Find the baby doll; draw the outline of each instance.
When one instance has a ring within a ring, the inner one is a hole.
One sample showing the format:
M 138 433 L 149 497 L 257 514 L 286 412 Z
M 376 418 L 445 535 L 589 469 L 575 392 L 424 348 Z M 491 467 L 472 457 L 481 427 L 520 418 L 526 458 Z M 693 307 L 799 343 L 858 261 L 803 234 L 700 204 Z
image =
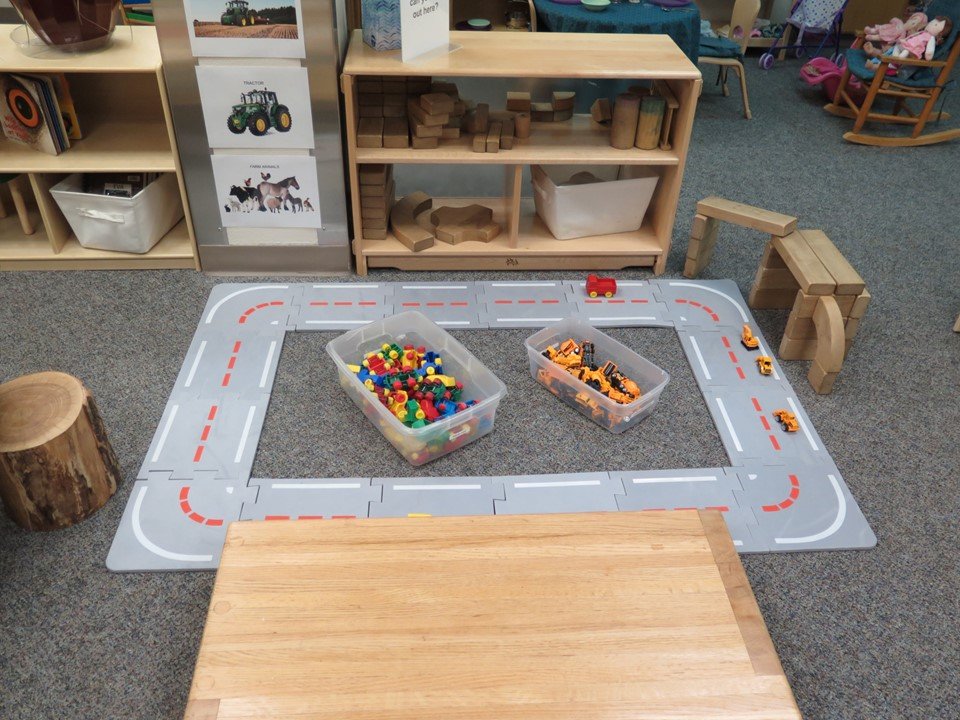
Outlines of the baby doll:
M 948 38 L 952 29 L 952 21 L 944 16 L 938 16 L 929 22 L 924 29 L 905 38 L 882 54 L 900 58 L 922 58 L 926 60 L 932 60 L 935 54 L 937 46 Z M 866 67 L 876 69 L 880 63 L 878 58 L 874 57 L 867 61 Z
M 922 13 L 913 13 L 905 23 L 898 18 L 893 18 L 889 23 L 882 25 L 869 26 L 864 29 L 865 41 L 862 48 L 869 57 L 878 57 L 891 47 L 904 38 L 922 30 L 928 23 L 928 17 Z

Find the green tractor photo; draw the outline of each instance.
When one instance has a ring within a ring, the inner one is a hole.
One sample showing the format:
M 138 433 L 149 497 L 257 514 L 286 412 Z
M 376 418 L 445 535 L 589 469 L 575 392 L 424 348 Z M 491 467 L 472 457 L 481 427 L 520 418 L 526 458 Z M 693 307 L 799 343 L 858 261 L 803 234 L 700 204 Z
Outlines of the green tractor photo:
M 226 8 L 221 17 L 221 24 L 243 27 L 256 24 L 256 15 L 249 8 L 249 4 L 248 0 L 228 0 L 226 4 Z
M 292 119 L 289 109 L 284 105 L 278 103 L 276 93 L 265 89 L 241 93 L 241 102 L 232 108 L 232 112 L 227 121 L 228 129 L 235 134 L 241 134 L 248 129 L 254 136 L 264 136 L 271 127 L 280 132 L 288 132 L 292 126 Z

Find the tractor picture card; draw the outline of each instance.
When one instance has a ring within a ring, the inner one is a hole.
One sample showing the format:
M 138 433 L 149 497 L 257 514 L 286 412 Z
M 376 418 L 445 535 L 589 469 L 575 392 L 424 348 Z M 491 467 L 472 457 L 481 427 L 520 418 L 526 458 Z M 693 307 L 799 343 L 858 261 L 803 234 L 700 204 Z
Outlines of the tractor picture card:
M 288 66 L 246 66 L 200 65 L 196 71 L 209 148 L 218 149 L 312 149 L 315 145 L 308 81 L 308 72 L 305 68 Z
M 184 0 L 184 9 L 192 51 L 195 57 L 262 57 L 305 58 L 303 25 L 300 0 Z

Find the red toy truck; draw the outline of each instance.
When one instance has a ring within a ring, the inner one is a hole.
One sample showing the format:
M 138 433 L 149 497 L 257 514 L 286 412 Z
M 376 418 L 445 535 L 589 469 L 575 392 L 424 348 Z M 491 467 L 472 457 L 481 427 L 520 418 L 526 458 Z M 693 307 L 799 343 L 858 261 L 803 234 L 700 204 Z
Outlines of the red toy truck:
M 601 295 L 608 298 L 613 297 L 617 291 L 617 285 L 615 279 L 608 277 L 599 277 L 594 274 L 588 274 L 586 281 L 586 291 L 590 298 L 595 298 Z

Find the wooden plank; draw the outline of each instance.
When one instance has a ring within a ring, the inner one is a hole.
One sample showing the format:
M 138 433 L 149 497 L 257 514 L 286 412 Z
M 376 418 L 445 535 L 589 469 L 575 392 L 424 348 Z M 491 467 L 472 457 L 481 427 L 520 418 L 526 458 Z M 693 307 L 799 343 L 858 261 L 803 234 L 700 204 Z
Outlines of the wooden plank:
M 819 295 L 830 295 L 834 293 L 836 284 L 832 276 L 799 233 L 793 233 L 785 237 L 776 237 L 771 241 L 774 247 L 792 272 L 802 290 L 808 294 Z
M 790 216 L 718 197 L 713 196 L 697 202 L 697 213 L 723 221 L 778 236 L 785 236 L 795 231 L 797 223 L 797 218 Z
M 799 286 L 791 270 L 787 268 L 770 268 L 760 267 L 756 273 L 754 285 L 758 290 L 791 290 L 791 295 L 799 290 Z
M 800 233 L 833 277 L 836 283 L 836 294 L 843 295 L 859 295 L 865 288 L 865 283 L 863 279 L 822 230 L 803 229 Z
M 754 287 L 752 288 L 748 298 L 748 304 L 751 308 L 760 309 L 786 309 L 791 308 L 795 298 L 796 291 L 788 289 L 765 290 Z
M 188 699 L 220 701 L 219 720 L 247 717 L 307 717 L 335 720 L 353 715 L 400 720 L 472 719 L 588 720 L 667 717 L 718 720 L 752 718 L 798 720 L 799 713 L 721 520 L 716 523 L 694 511 L 677 512 L 552 514 L 524 516 L 452 517 L 234 523 L 229 527 Z M 263 672 L 265 657 L 284 672 Z M 570 693 L 571 678 L 588 691 Z
M 359 121 L 357 133 L 357 147 L 378 148 L 383 146 L 383 138 L 384 122 L 383 118 L 370 118 L 361 117 Z
M 812 360 L 816 357 L 817 343 L 816 337 L 793 338 L 785 334 L 780 344 L 778 354 L 781 359 L 786 360 Z
M 812 318 L 820 296 L 810 295 L 799 290 L 796 295 L 793 307 L 791 311 L 791 318 Z
M 862 318 L 865 314 L 872 297 L 869 292 L 865 289 L 857 298 L 854 302 L 852 308 L 849 313 L 849 317 L 854 318 Z
M 808 372 L 808 380 L 815 392 L 819 394 L 828 394 L 832 392 L 838 372 L 830 372 L 823 368 L 815 358 Z

